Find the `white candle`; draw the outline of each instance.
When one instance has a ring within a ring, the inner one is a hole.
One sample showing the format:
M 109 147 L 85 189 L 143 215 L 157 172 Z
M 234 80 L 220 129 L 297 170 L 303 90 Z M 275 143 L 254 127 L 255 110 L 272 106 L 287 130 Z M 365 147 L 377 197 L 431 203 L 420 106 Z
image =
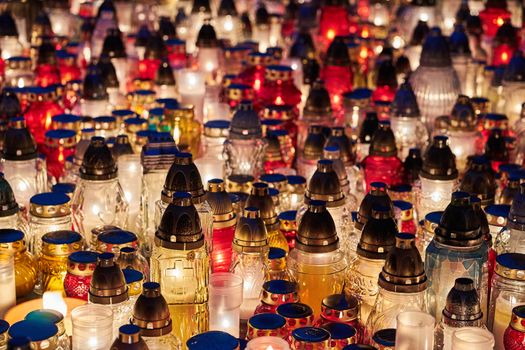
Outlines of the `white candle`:
M 474 327 L 465 327 L 459 329 L 455 331 L 453 335 L 452 346 L 452 350 L 469 350 L 473 349 L 480 350 L 492 350 L 494 346 L 494 338 L 492 334 L 487 330 L 482 328 Z
M 504 334 L 511 320 L 512 310 L 515 306 L 520 305 L 520 302 L 515 298 L 511 295 L 511 300 L 507 300 L 500 294 L 497 298 L 495 302 L 494 311 L 494 316 L 492 332 L 494 334 L 495 344 L 495 350 L 505 350 L 503 342 Z
M 176 80 L 178 83 L 178 89 L 181 99 L 181 104 L 189 104 L 194 106 L 195 116 L 197 120 L 202 121 L 204 112 L 205 83 L 205 77 L 203 73 L 187 69 L 178 70 Z
M 237 338 L 239 337 L 240 308 L 243 298 L 243 278 L 232 273 L 215 273 L 210 275 L 209 292 L 210 326 L 210 330 L 218 330 L 228 333 Z
M 258 337 L 248 342 L 246 350 L 290 350 L 288 343 L 284 340 L 280 338 L 271 336 L 264 336 L 262 337 Z
M 435 319 L 430 315 L 423 312 L 415 311 L 401 312 L 397 317 L 397 322 L 396 341 L 395 348 L 398 350 L 433 350 L 434 340 L 434 329 Z
M 3 317 L 7 310 L 16 304 L 16 292 L 14 270 L 14 257 L 9 254 L 1 254 L 0 257 L 0 317 Z

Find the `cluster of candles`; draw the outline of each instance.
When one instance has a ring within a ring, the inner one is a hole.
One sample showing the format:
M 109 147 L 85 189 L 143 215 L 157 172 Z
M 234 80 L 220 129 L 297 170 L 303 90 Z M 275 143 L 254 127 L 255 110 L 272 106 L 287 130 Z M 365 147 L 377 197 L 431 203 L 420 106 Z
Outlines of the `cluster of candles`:
M 0 350 L 133 350 L 181 349 L 316 350 L 394 349 L 401 350 L 512 350 L 525 348 L 525 59 L 522 50 L 522 4 L 515 0 L 389 0 L 284 0 L 145 0 L 141 2 L 117 0 L 25 0 L 0 3 L 0 151 Z

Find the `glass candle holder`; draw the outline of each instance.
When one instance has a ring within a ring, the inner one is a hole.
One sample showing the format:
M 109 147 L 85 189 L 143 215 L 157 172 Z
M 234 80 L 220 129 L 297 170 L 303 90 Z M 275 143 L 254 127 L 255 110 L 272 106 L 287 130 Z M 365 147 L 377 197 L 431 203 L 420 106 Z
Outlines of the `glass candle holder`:
M 494 349 L 494 336 L 488 331 L 484 329 L 476 327 L 464 327 L 466 328 L 459 329 L 454 332 L 452 342 L 452 350 L 465 350 L 474 348 L 481 350 L 490 350 Z
M 204 74 L 197 71 L 193 71 L 188 69 L 178 70 L 176 79 L 178 87 L 178 91 L 181 98 L 181 103 L 186 104 L 193 105 L 195 110 L 195 116 L 199 121 L 203 121 L 205 86 L 205 78 Z
M 266 279 L 267 281 L 276 280 L 292 281 L 293 279 L 288 271 L 286 261 L 287 253 L 284 249 L 274 247 L 270 247 L 268 257 L 268 269 Z
M 146 281 L 149 281 L 150 271 L 148 262 L 141 254 L 136 248 L 130 247 L 121 247 L 117 260 L 122 269 L 132 269 L 138 271 L 142 273 Z
M 45 134 L 51 127 L 53 116 L 61 114 L 65 112 L 63 108 L 57 103 L 57 97 L 56 88 L 52 86 L 47 87 L 33 87 L 30 94 L 29 100 L 30 104 L 28 109 L 24 115 L 29 129 L 34 137 L 37 144 L 39 145 L 43 145 L 45 140 Z
M 0 268 L 1 284 L 0 292 L 1 296 L 0 301 L 0 315 L 4 315 L 8 310 L 16 304 L 16 295 L 15 272 L 15 268 L 14 259 L 13 255 L 2 251 L 0 254 Z
M 119 184 L 120 182 L 126 200 L 129 204 L 129 216 L 128 227 L 133 231 L 138 232 L 141 226 L 140 217 L 140 199 L 142 191 L 142 168 L 140 154 L 128 154 L 118 157 L 117 163 L 119 171 L 118 176 Z
M 57 291 L 64 292 L 64 281 L 67 270 L 68 262 L 68 256 L 73 253 L 79 251 L 83 248 L 83 240 L 80 234 L 73 231 L 52 231 L 42 235 L 42 246 L 41 253 L 39 257 L 39 267 L 41 275 L 41 280 L 39 284 L 38 292 L 53 291 Z
M 505 332 L 504 339 L 504 345 L 506 349 L 514 350 L 522 347 L 525 343 L 525 339 L 523 323 L 522 324 L 525 314 L 525 307 L 522 305 L 514 308 L 512 318 L 508 328 Z
M 76 308 L 71 312 L 72 326 L 73 324 L 72 350 L 107 350 L 113 341 L 113 313 L 112 309 L 101 305 L 88 304 Z
M 279 350 L 290 350 L 289 343 L 284 340 L 278 337 L 272 336 L 263 336 L 250 340 L 247 345 L 246 350 L 266 350 L 270 349 Z
M 289 341 L 292 341 L 292 335 L 294 330 L 301 327 L 313 326 L 314 318 L 313 311 L 311 307 L 305 304 L 296 302 L 292 302 L 290 303 L 285 303 L 277 307 L 276 313 L 280 315 L 286 319 L 286 325 L 288 336 Z
M 64 279 L 64 291 L 66 296 L 81 299 L 87 301 L 91 279 L 96 265 L 98 253 L 90 251 L 78 251 L 80 252 L 75 252 L 68 256 L 68 261 L 67 272 Z
M 210 297 L 209 301 L 210 311 L 210 330 L 219 330 L 230 334 L 237 338 L 239 335 L 240 313 L 240 307 L 242 303 L 243 285 L 243 278 L 228 271 L 210 274 L 209 291 Z
M 425 350 L 429 350 L 433 349 L 434 343 L 434 332 L 435 318 L 426 313 L 418 311 L 407 311 L 400 313 L 397 317 L 397 324 L 395 348 L 401 350 L 418 349 Z
M 223 145 L 228 135 L 228 131 L 230 124 L 228 121 L 222 120 L 213 120 L 204 124 L 203 150 L 204 150 L 199 158 L 195 159 L 195 163 L 197 166 L 202 177 L 203 182 L 208 183 L 209 180 L 222 178 L 224 174 L 224 164 Z
M 283 304 L 298 302 L 299 298 L 297 292 L 297 285 L 293 282 L 282 280 L 272 280 L 264 283 L 261 298 L 261 303 L 257 307 L 254 314 L 267 313 L 276 313 L 277 307 Z
M 35 76 L 31 68 L 31 58 L 23 56 L 15 56 L 10 58 L 5 61 L 6 66 L 5 69 L 5 80 L 6 86 L 9 86 L 21 88 L 35 85 L 34 84 L 34 80 Z
M 70 199 L 67 195 L 59 193 L 47 192 L 49 193 L 41 193 L 33 196 L 30 201 L 29 216 L 30 244 L 29 246 L 30 250 L 35 256 L 39 257 L 41 253 L 42 237 L 47 233 L 53 231 L 70 230 L 72 226 L 70 203 Z

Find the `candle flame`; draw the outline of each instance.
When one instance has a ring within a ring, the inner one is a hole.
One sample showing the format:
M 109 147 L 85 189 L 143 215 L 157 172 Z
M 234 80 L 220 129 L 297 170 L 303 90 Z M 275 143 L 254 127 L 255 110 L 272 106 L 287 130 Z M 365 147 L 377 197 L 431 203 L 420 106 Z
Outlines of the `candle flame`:
M 270 344 L 267 349 L 268 350 L 274 350 L 274 349 Z
M 48 291 L 43 294 L 43 304 L 42 304 L 44 309 L 49 309 L 57 311 L 61 313 L 65 317 L 67 314 L 67 305 L 65 301 L 62 296 L 62 293 L 58 291 Z
M 331 29 L 327 31 L 326 36 L 328 40 L 332 40 L 334 39 L 336 34 L 335 31 L 336 30 Z

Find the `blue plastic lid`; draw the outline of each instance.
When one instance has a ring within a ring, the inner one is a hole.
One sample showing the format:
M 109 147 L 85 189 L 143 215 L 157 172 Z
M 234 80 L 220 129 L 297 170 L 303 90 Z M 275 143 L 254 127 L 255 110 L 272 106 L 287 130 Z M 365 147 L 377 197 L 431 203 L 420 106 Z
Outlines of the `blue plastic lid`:
M 403 232 L 400 232 L 396 233 L 395 237 L 401 239 L 406 240 L 415 239 L 415 234 Z
M 494 204 L 486 207 L 485 206 L 485 210 L 486 214 L 494 216 L 507 218 L 510 211 L 510 205 L 504 204 Z
M 278 306 L 276 310 L 278 314 L 286 318 L 304 318 L 312 315 L 313 311 L 311 307 L 305 304 L 301 303 L 289 303 Z
M 98 235 L 98 241 L 108 244 L 112 244 L 119 245 L 133 242 L 137 240 L 137 236 L 132 232 L 123 230 L 115 229 L 116 230 L 111 230 Z
M 412 190 L 412 186 L 407 184 L 400 184 L 396 185 L 390 186 L 390 190 L 396 192 L 411 192 Z
M 73 253 L 69 255 L 68 259 L 70 262 L 84 264 L 92 264 L 97 262 L 97 259 L 98 255 L 96 252 L 92 251 L 79 251 Z
M 331 322 L 322 326 L 323 329 L 327 330 L 330 334 L 332 339 L 338 340 L 341 339 L 345 339 L 353 337 L 357 334 L 357 332 L 355 328 L 349 325 L 342 323 Z
M 182 45 L 186 43 L 186 41 L 184 40 L 179 39 L 175 38 L 172 38 L 165 41 L 166 45 Z
M 515 306 L 511 312 L 520 318 L 525 318 L 525 305 L 518 305 L 520 306 Z
M 178 191 L 173 194 L 173 199 L 191 199 L 191 194 L 187 192 L 184 192 Z
M 260 180 L 264 182 L 272 183 L 277 182 L 283 182 L 287 180 L 286 176 L 282 174 L 278 173 L 273 173 L 275 174 L 264 174 L 260 176 Z
M 140 130 L 136 132 L 136 135 L 140 137 L 149 137 L 152 133 L 156 133 L 156 131 L 148 130 Z
M 213 120 L 205 123 L 204 126 L 205 128 L 216 129 L 229 129 L 230 125 L 230 122 L 226 120 Z
M 124 120 L 124 124 L 129 125 L 136 125 L 147 124 L 147 120 L 142 118 L 136 117 L 132 117 Z
M 288 211 L 281 212 L 278 216 L 278 219 L 286 221 L 292 221 L 296 220 L 297 212 L 298 211 L 292 210 Z
M 189 350 L 232 350 L 236 349 L 239 344 L 239 342 L 236 338 L 229 334 L 225 332 L 219 331 L 209 331 L 194 336 L 189 339 L 186 343 Z
M 340 150 L 340 147 L 338 145 L 334 144 L 335 145 L 331 145 L 324 147 L 324 150 L 330 152 L 336 152 Z
M 330 333 L 326 330 L 321 328 L 313 327 L 302 327 L 296 329 L 292 331 L 292 337 L 296 340 L 303 342 L 316 343 L 325 341 L 330 339 Z
M 494 113 L 486 113 L 488 114 L 484 114 L 484 119 L 486 119 L 494 121 L 500 121 L 508 119 L 506 115 L 502 114 Z
M 78 233 L 74 231 L 66 230 L 61 230 L 59 231 L 52 231 L 47 233 L 42 236 L 42 241 L 49 244 L 59 245 L 64 244 L 69 244 L 81 241 L 83 237 Z
M 93 119 L 95 123 L 111 123 L 116 122 L 116 118 L 112 116 L 100 116 L 93 118 Z
M 80 122 L 82 119 L 82 117 L 77 115 L 71 114 L 60 114 L 52 117 L 52 121 L 58 122 L 61 123 L 69 123 Z
M 296 175 L 289 175 L 288 177 L 287 175 L 288 183 L 291 185 L 297 185 L 304 184 L 306 183 L 306 179 L 302 176 Z
M 261 125 L 263 125 L 271 127 L 277 126 L 283 123 L 283 121 L 279 119 L 266 119 L 261 121 Z
M 98 260 L 113 260 L 115 258 L 115 254 L 107 252 L 106 252 L 99 254 L 97 257 Z
M 56 193 L 69 194 L 73 193 L 76 187 L 77 186 L 73 183 L 58 183 L 52 186 L 52 192 Z
M 268 258 L 269 260 L 280 259 L 286 257 L 286 251 L 283 249 L 275 247 L 270 247 L 269 250 Z
M 374 347 L 369 345 L 361 344 L 351 344 L 344 347 L 343 350 L 378 350 Z
M 148 111 L 149 115 L 149 117 L 157 117 L 159 118 L 163 117 L 164 113 L 164 108 L 160 107 L 156 107 L 158 108 L 153 108 Z
M 120 252 L 123 253 L 123 252 L 126 253 L 131 253 L 136 252 L 136 249 L 132 247 L 124 247 L 120 249 Z
M 390 347 L 395 346 L 396 333 L 396 329 L 390 328 L 388 329 L 383 329 L 376 332 L 373 336 L 373 341 L 377 344 L 382 345 L 380 346 Z
M 283 327 L 286 323 L 286 319 L 282 316 L 277 314 L 267 313 L 261 313 L 263 314 L 258 314 L 251 317 L 248 322 L 253 328 L 258 329 L 277 329 Z
M 277 129 L 279 130 L 267 130 L 266 134 L 268 135 L 266 136 L 279 137 L 280 137 L 288 135 L 290 133 L 286 130 L 282 129 Z
M 365 88 L 358 88 L 356 89 L 355 89 L 350 92 L 348 92 L 343 95 L 345 98 L 354 99 L 370 99 L 372 95 L 372 90 Z
M 137 334 L 140 332 L 140 328 L 137 326 L 133 324 L 127 324 L 119 327 L 119 333 L 128 335 L 132 335 Z
M 8 58 L 9 63 L 10 62 L 21 62 L 30 61 L 31 59 L 30 57 L 26 56 L 12 56 Z M 60 51 L 57 51 L 57 55 L 58 53 Z
M 263 289 L 268 292 L 272 294 L 289 294 L 294 292 L 297 291 L 297 287 L 296 283 L 284 280 L 270 280 L 272 281 L 268 281 L 263 284 Z
M 2 334 L 8 331 L 9 327 L 10 326 L 8 322 L 2 319 L 0 319 L 0 334 Z
M 34 320 L 25 320 L 14 323 L 10 328 L 8 332 L 9 336 L 13 338 L 16 337 L 25 337 L 29 338 L 32 342 L 36 342 L 46 340 L 54 336 L 58 333 L 58 329 L 56 325 L 51 322 L 40 321 Z
M 53 86 L 42 87 L 38 86 L 30 86 L 32 87 L 27 87 L 26 90 L 27 92 L 39 95 L 40 94 L 44 94 L 51 93 L 55 91 L 55 87 Z
M 126 284 L 129 284 L 137 282 L 142 281 L 144 280 L 144 276 L 142 272 L 129 268 L 122 269 L 125 278 Z
M 387 185 L 383 182 L 373 182 L 370 184 L 370 188 L 371 187 L 379 189 L 385 189 L 386 191 Z M 440 136 L 435 136 L 438 137 Z
M 64 316 L 59 312 L 55 310 L 49 309 L 38 309 L 40 310 L 35 310 L 28 313 L 25 317 L 26 320 L 31 320 L 47 322 L 54 324 L 56 324 L 64 319 Z
M 82 130 L 81 128 L 81 133 L 84 134 L 94 133 L 95 131 L 95 129 L 93 128 L 83 128 Z
M 120 109 L 118 110 L 114 110 L 112 111 L 112 115 L 118 117 L 134 116 L 136 115 L 132 110 L 126 109 Z
M 273 196 L 278 196 L 280 192 L 278 192 L 280 191 L 274 188 L 268 188 L 268 192 L 270 196 L 275 197 Z
M 249 85 L 240 83 L 233 83 L 229 85 L 228 84 L 227 89 L 235 89 L 246 90 L 252 88 Z
M 436 212 L 431 212 L 426 215 L 425 216 L 425 220 L 431 223 L 438 224 L 440 223 L 441 218 L 443 214 L 443 211 L 434 211 Z
M 408 210 L 413 208 L 413 205 L 409 202 L 401 200 L 394 200 L 393 203 L 393 205 L 403 211 Z
M 70 197 L 63 193 L 53 192 L 47 192 L 43 193 L 37 194 L 31 197 L 30 203 L 41 206 L 49 206 L 64 205 L 70 201 Z
M 22 240 L 24 238 L 24 234 L 22 231 L 14 229 L 0 229 L 0 243 L 11 243 Z
M 160 288 L 160 284 L 156 282 L 145 282 L 143 285 L 143 289 L 146 290 L 158 289 Z
M 74 58 L 76 57 L 76 55 L 65 50 L 57 50 L 56 53 L 57 58 L 61 59 Z
M 155 92 L 151 90 L 147 90 L 141 89 L 143 90 L 137 90 L 132 93 L 138 95 L 142 96 L 146 96 L 155 95 Z
M 498 255 L 496 258 L 497 265 L 499 265 L 505 268 L 515 270 L 525 270 L 525 254 L 515 253 L 503 253 L 505 254 Z M 497 267 L 496 270 L 497 272 Z

